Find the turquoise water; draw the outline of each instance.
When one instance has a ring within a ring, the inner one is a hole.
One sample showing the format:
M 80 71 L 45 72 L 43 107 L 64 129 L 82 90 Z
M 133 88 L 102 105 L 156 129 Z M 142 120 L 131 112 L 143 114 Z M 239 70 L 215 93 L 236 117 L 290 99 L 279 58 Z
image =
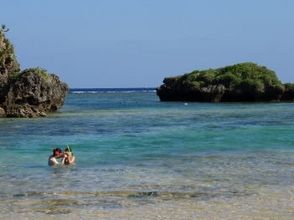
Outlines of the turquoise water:
M 122 219 L 131 214 L 136 220 L 135 208 L 140 213 L 146 213 L 161 204 L 178 205 L 184 202 L 186 207 L 203 202 L 207 205 L 231 201 L 242 204 L 243 200 L 257 198 L 248 204 L 260 210 L 268 209 L 280 214 L 279 218 L 286 218 L 293 214 L 293 193 L 294 177 L 293 173 L 294 165 L 294 103 L 271 103 L 251 104 L 241 103 L 219 104 L 197 103 L 161 103 L 153 90 L 117 91 L 108 91 L 76 92 L 68 95 L 64 107 L 57 113 L 51 115 L 47 118 L 33 119 L 0 119 L 0 218 L 14 218 L 20 216 L 57 217 L 81 213 L 88 219 L 99 215 L 103 212 L 109 212 L 107 216 L 99 217 L 109 219 L 119 212 L 122 217 L 113 217 Z M 67 144 L 72 147 L 77 158 L 77 164 L 71 167 L 53 168 L 47 166 L 47 160 L 53 148 L 57 146 L 64 148 Z M 276 205 L 258 208 L 261 204 L 256 201 L 265 196 L 272 197 L 281 195 L 285 190 L 289 196 L 284 201 L 278 204 L 279 210 L 273 210 Z M 182 211 L 186 213 L 193 212 L 194 208 Z M 161 210 L 169 210 L 164 205 Z M 166 218 L 170 217 L 167 211 Z

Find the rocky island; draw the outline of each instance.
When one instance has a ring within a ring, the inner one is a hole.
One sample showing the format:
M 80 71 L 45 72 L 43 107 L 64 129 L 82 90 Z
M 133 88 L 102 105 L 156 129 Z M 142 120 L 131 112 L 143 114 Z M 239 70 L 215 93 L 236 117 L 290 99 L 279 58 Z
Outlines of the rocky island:
M 164 78 L 162 85 L 157 89 L 157 94 L 161 101 L 180 101 L 203 102 L 249 102 L 284 101 L 294 101 L 294 84 L 289 83 L 283 84 L 278 78 L 275 72 L 264 66 L 261 66 L 254 63 L 247 62 L 216 69 L 198 70 L 180 76 Z
M 5 34 L 8 30 L 3 24 L 0 30 L 0 117 L 43 117 L 47 115 L 47 113 L 56 111 L 63 105 L 65 97 L 68 91 L 68 87 L 66 83 L 61 82 L 58 76 L 54 74 L 49 74 L 46 70 L 39 68 L 31 68 L 21 71 L 19 63 L 17 61 L 13 46 L 5 36 Z

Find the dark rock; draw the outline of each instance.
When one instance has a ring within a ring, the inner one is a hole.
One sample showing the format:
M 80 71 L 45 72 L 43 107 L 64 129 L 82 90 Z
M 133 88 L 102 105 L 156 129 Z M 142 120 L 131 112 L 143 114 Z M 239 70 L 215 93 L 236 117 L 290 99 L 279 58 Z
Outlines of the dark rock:
M 294 101 L 294 84 L 288 83 L 286 83 L 285 86 L 285 90 L 282 97 L 281 96 L 281 100 L 286 101 Z
M 204 101 L 211 102 L 218 102 L 220 101 L 222 97 L 225 92 L 225 88 L 224 86 L 220 84 L 221 85 L 209 85 L 200 89 L 201 93 L 201 94 L 203 97 Z

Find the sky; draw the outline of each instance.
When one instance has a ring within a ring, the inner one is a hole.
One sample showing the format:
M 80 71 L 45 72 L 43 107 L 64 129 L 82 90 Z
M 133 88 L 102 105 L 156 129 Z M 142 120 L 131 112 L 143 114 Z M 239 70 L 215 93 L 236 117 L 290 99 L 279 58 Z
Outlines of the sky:
M 41 67 L 59 75 L 62 80 L 68 83 L 71 88 L 117 88 L 140 87 L 159 87 L 164 77 L 184 74 L 197 69 L 217 68 L 242 62 L 254 62 L 274 70 L 282 82 L 294 82 L 294 0 L 288 0 L 41 0 L 0 0 L 1 9 L 0 18 L 0 24 L 5 24 L 10 30 L 7 35 L 14 45 L 17 57 L 23 69 L 30 67 Z

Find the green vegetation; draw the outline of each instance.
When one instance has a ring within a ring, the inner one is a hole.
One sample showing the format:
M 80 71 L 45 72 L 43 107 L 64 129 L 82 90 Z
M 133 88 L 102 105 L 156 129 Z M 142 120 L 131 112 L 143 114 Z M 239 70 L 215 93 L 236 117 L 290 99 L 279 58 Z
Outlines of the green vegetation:
M 282 84 L 276 75 L 275 72 L 263 66 L 248 62 L 216 69 L 211 69 L 200 71 L 197 70 L 190 73 L 175 77 L 165 78 L 163 82 L 164 84 L 156 91 L 162 101 L 194 101 L 215 102 L 244 101 L 248 102 L 290 100 L 294 97 L 294 84 Z
M 0 74 L 8 76 L 12 74 L 13 75 L 19 73 L 20 69 L 20 67 L 16 59 L 15 53 L 14 52 L 14 48 L 12 44 L 10 42 L 5 36 L 5 32 L 9 31 L 8 30 L 5 25 L 2 25 L 0 29 Z
M 46 70 L 39 67 L 35 68 L 29 68 L 24 70 L 19 74 L 23 76 L 23 75 L 34 74 L 46 80 L 47 80 L 51 77 L 50 76 Z

